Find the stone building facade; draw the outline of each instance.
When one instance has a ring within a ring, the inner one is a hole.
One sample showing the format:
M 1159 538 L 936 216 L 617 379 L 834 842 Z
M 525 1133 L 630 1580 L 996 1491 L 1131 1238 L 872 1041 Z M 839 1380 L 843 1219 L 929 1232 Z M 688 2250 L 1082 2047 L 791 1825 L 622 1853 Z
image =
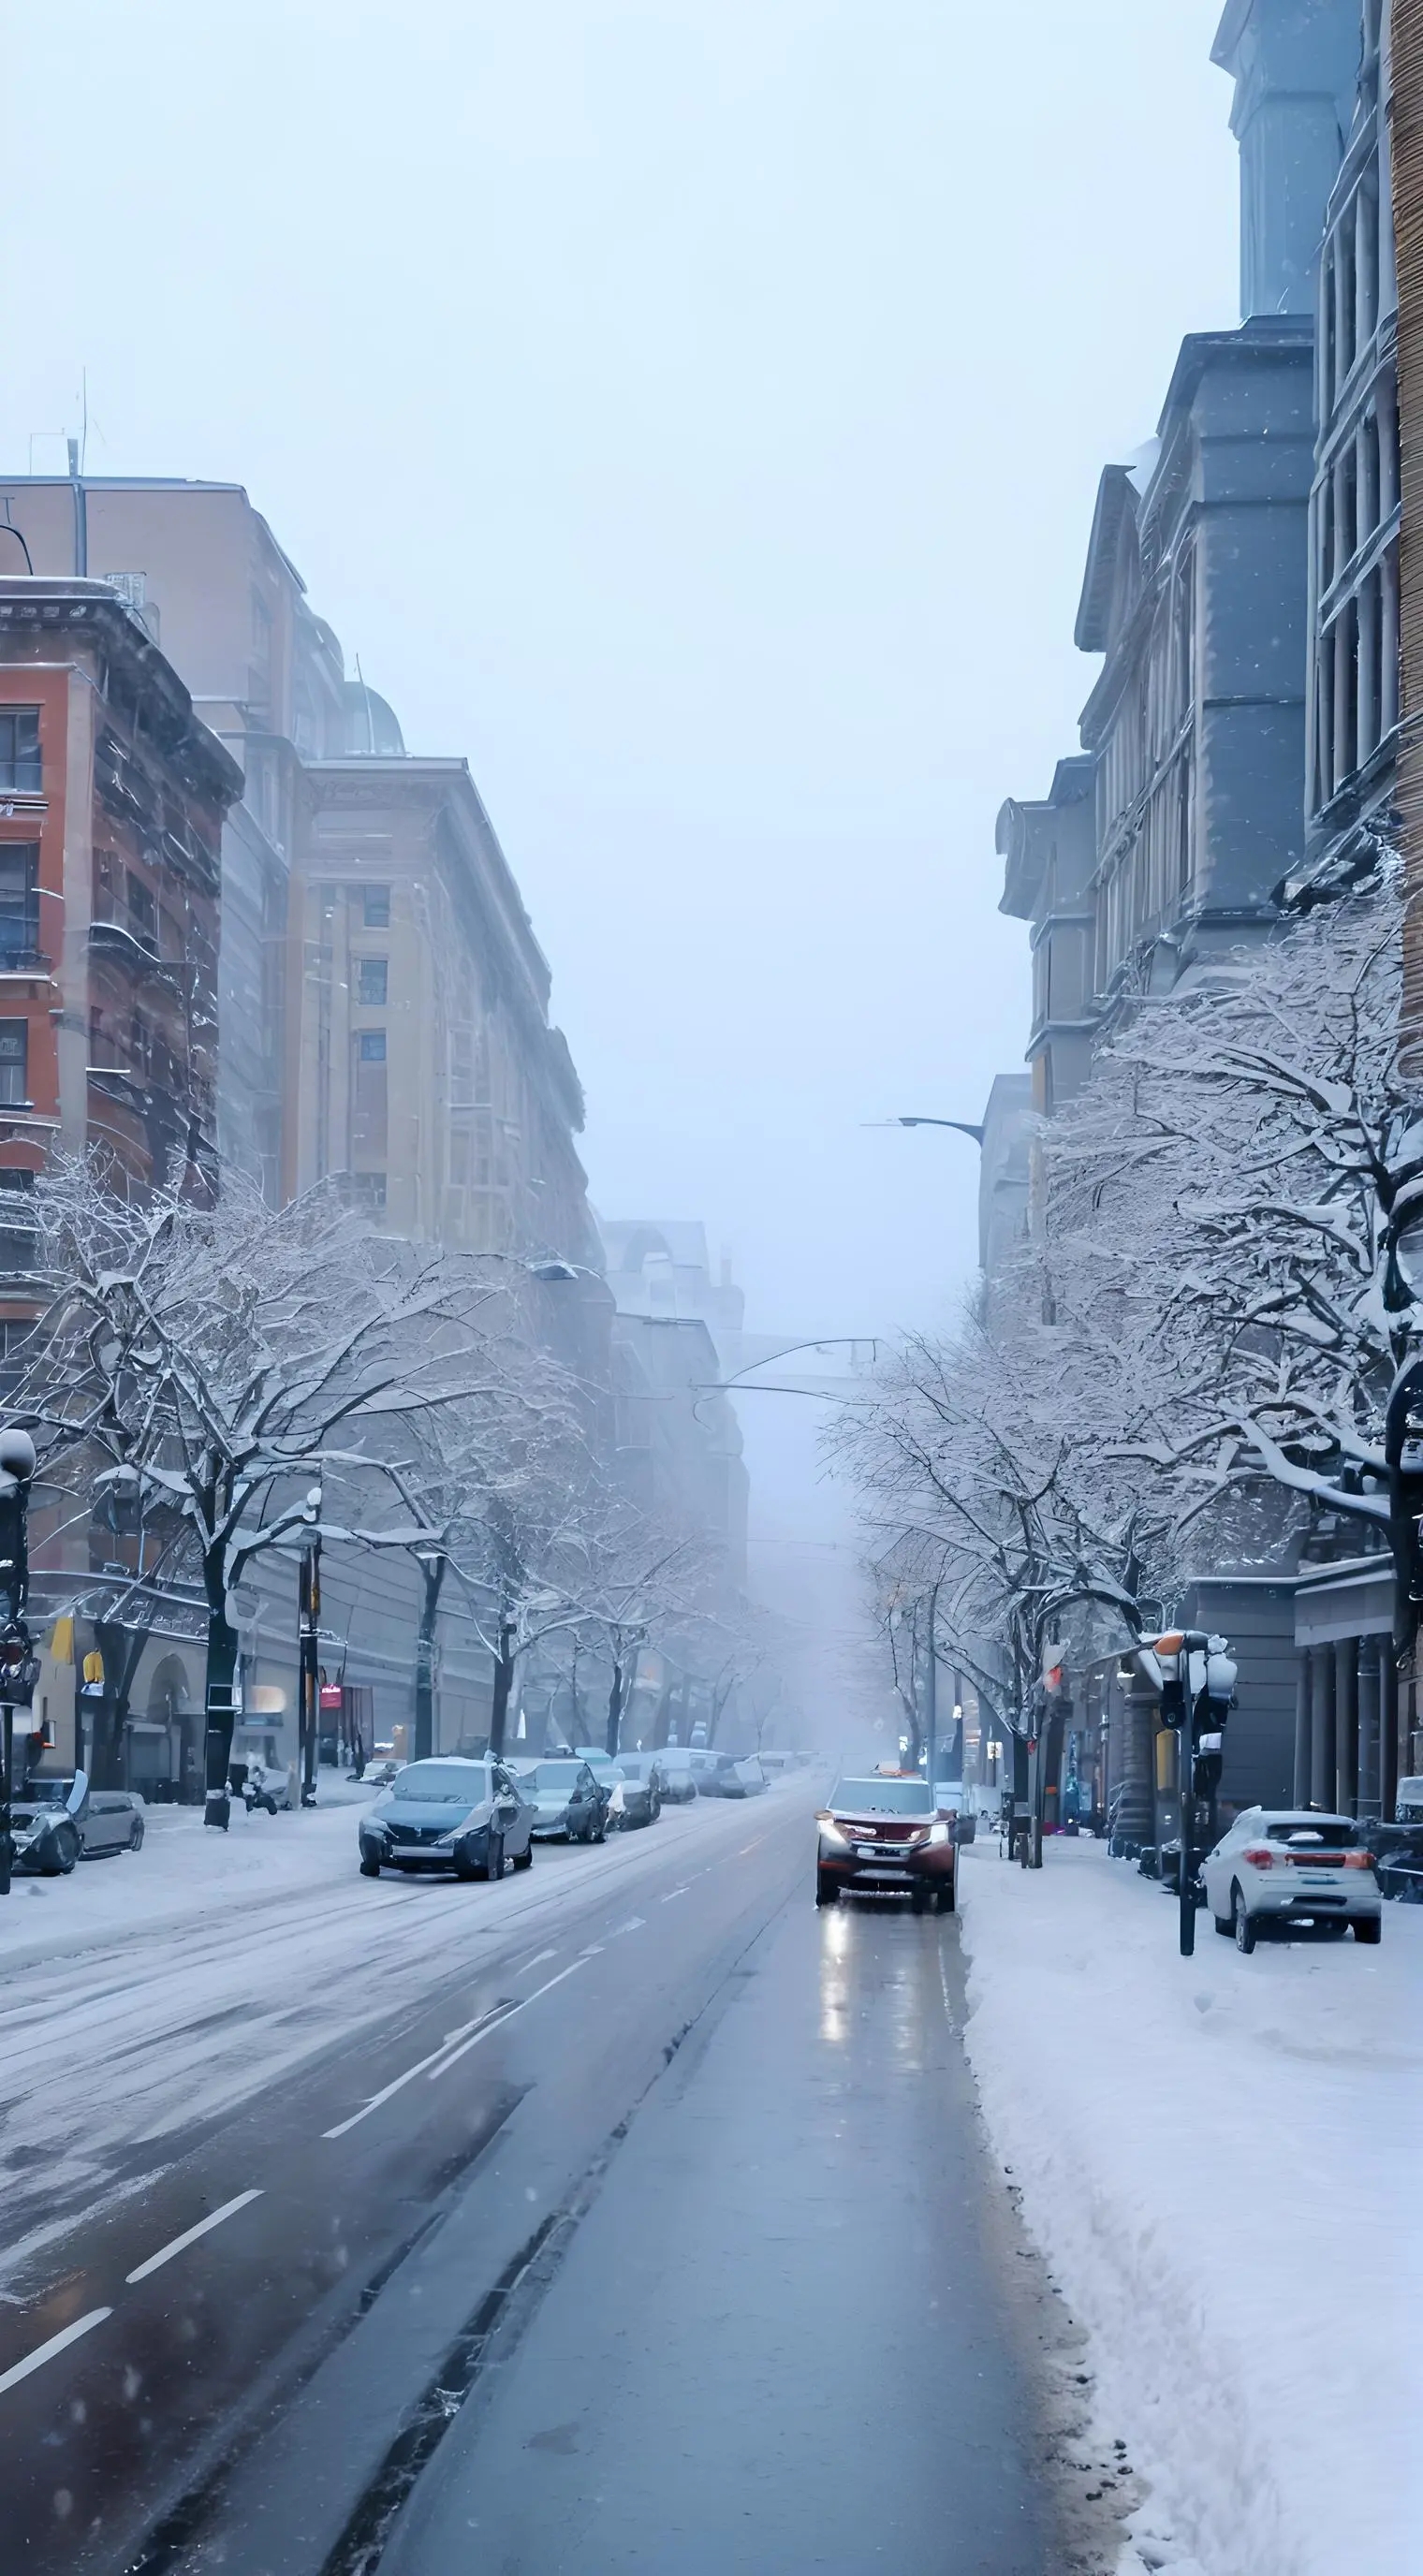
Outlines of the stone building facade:
M 1221 951 L 1273 932 L 1291 900 L 1344 883 L 1386 801 L 1397 709 L 1397 473 L 1393 458 L 1392 264 L 1387 237 L 1387 54 L 1376 0 L 1228 0 L 1212 55 L 1233 82 L 1232 128 L 1241 152 L 1241 325 L 1184 341 L 1153 442 L 1101 477 L 1076 628 L 1077 645 L 1103 660 L 1081 720 L 1081 758 L 1060 764 L 1047 798 L 1004 805 L 997 840 L 1005 871 L 1003 909 L 1029 922 L 1035 965 L 1029 1052 L 1035 1110 L 1048 1116 L 1087 1078 L 1095 1036 L 1142 996 L 1170 990 Z M 1324 1661 L 1312 1645 L 1301 1699 L 1294 1691 L 1296 1620 L 1348 1619 L 1334 1595 L 1299 1609 L 1316 1571 L 1282 1547 L 1282 1564 L 1263 1573 L 1211 1568 L 1181 1609 L 1241 1640 L 1243 1708 L 1230 1734 L 1226 1796 L 1285 1800 L 1323 1764 L 1337 1787 L 1336 1733 L 1324 1734 Z M 1147 1821 L 1153 1785 L 1142 1712 L 1106 1668 L 1077 1677 L 1099 1783 L 1127 1781 Z M 1378 1669 L 1335 1629 L 1327 1637 L 1327 1668 Z M 1352 1733 L 1350 1797 L 1365 1794 L 1358 1752 L 1380 1739 Z M 1381 1779 L 1389 1757 L 1368 1755 Z
M 573 1138 L 583 1123 L 583 1096 L 564 1038 L 549 1022 L 550 972 L 465 761 L 363 754 L 305 763 L 291 900 L 287 1195 L 334 1175 L 345 1176 L 355 1201 L 389 1231 L 477 1252 L 547 1256 L 596 1267 L 600 1253 Z
M 1295 906 L 1330 898 L 1369 872 L 1376 861 L 1379 835 L 1389 833 L 1397 762 L 1400 701 L 1399 557 L 1401 510 L 1397 380 L 1397 283 L 1392 216 L 1389 13 L 1384 0 L 1362 0 L 1358 89 L 1344 156 L 1330 199 L 1320 268 L 1316 355 L 1316 464 L 1310 516 L 1310 653 L 1305 863 L 1286 878 L 1285 900 Z

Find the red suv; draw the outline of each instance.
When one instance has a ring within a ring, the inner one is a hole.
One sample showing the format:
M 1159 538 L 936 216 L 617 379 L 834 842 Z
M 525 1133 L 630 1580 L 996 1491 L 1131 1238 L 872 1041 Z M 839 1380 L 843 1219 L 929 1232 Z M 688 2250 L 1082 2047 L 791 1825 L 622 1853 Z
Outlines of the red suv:
M 928 1784 L 916 1773 L 885 1773 L 841 1777 L 818 1820 L 817 1905 L 834 1904 L 844 1889 L 869 1893 L 908 1892 L 916 1912 L 933 1902 L 941 1912 L 954 1910 L 956 1889 L 956 1818 L 953 1811 L 938 1807 Z

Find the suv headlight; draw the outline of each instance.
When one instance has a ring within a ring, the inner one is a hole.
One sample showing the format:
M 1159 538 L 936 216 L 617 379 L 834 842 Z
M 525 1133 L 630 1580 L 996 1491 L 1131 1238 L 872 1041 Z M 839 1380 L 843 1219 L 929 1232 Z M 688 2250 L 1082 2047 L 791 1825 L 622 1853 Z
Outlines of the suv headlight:
M 946 1821 L 936 1821 L 930 1829 L 927 1836 L 927 1844 L 941 1846 L 949 1842 L 951 1838 L 951 1827 Z
M 818 1819 L 820 1837 L 821 1841 L 835 1848 L 850 1849 L 850 1838 L 831 1816 L 826 1815 Z

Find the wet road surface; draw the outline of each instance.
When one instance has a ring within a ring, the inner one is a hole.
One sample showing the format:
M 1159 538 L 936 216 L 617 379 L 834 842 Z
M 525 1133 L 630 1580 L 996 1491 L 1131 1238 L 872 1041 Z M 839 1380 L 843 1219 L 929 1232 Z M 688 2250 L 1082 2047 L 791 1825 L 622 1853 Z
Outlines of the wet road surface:
M 726 2576 L 911 2567 L 1015 2576 L 1057 2576 L 1064 2563 L 1039 2470 L 1034 2395 L 1006 2317 L 1002 2256 L 984 2208 L 989 2179 L 954 2021 L 958 1926 L 869 1903 L 814 1914 L 808 1882 L 735 1973 L 727 2009 L 679 2058 L 642 2110 L 517 2346 L 474 2396 L 437 2453 L 381 2558 L 381 2576 L 452 2576 L 477 2566 L 505 2576 L 618 2575 Z
M 770 1800 L 683 1809 L 594 1853 L 541 1847 L 532 1871 L 496 1886 L 359 1881 L 353 1859 L 325 1900 L 345 1928 L 339 1965 L 323 1957 L 320 1975 L 379 1985 L 384 1939 L 400 1942 L 402 2008 L 293 2059 L 280 2049 L 269 2082 L 244 2069 L 240 2099 L 172 2129 L 169 2056 L 202 2057 L 192 2014 L 170 2038 L 151 2019 L 117 2046 L 139 2098 L 147 2078 L 166 2125 L 157 2139 L 134 2130 L 92 2214 L 71 2200 L 54 2239 L 37 2247 L 0 2308 L 0 2525 L 28 2576 L 180 2567 L 224 2498 L 222 2459 L 244 2438 L 264 2445 L 261 2481 L 238 2471 L 234 2509 L 246 2529 L 256 2503 L 276 2502 L 261 2528 L 274 2576 L 315 2568 L 454 2332 L 666 2062 L 664 2053 L 781 1900 L 807 1831 L 803 1801 L 791 1816 Z M 285 1945 L 288 2011 L 322 2020 L 319 1983 L 306 2006 L 301 1911 L 286 1896 L 229 1935 L 235 1996 L 244 1944 L 252 1953 L 253 2018 L 272 1993 L 272 1949 Z M 112 2061 L 95 2031 L 92 2072 L 58 2063 L 49 2118 L 78 2141 L 99 2122 Z M 300 2439 L 284 2486 L 274 2440 L 304 2382 L 324 2394 L 353 2340 L 359 2391 Z M 121 2020 L 127 1957 L 99 1962 L 93 2016 Z M 522 2109 L 512 2157 L 492 2152 Z M 230 2002 L 211 2041 L 215 2060 L 231 2027 Z M 22 2167 L 32 2202 L 38 2172 L 30 2150 Z M 358 2330 L 378 2320 L 373 2358 Z M 411 1963 L 423 1927 L 424 1975 Z
M 530 1877 L 492 1889 L 399 1888 L 400 1904 L 370 1919 L 359 1972 L 379 1976 L 383 1918 L 401 1957 L 401 2010 L 318 2048 L 163 2150 L 134 2141 L 134 2188 L 71 2212 L 18 2303 L 0 2306 L 0 2518 L 26 2575 L 439 2576 L 459 2568 L 547 2576 L 554 2570 L 867 2570 L 909 2560 L 991 2576 L 1061 2576 L 1020 2303 L 956 2035 L 957 1923 L 867 1904 L 815 1914 L 808 1791 L 796 1786 L 748 1806 L 692 1809 L 594 1855 L 542 1852 Z M 163 2090 L 162 2037 L 148 2032 L 155 2092 Z M 84 2099 L 71 2082 L 62 2107 L 83 2133 Z M 428 1969 L 411 1966 L 420 1923 L 428 1925 Z

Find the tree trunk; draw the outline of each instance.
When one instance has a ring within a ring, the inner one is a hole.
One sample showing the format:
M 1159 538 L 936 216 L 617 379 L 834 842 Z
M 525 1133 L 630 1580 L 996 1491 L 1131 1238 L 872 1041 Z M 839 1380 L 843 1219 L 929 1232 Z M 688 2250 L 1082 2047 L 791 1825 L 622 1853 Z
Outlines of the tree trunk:
M 905 1711 L 907 1734 L 907 1748 L 906 1767 L 917 1769 L 923 1750 L 923 1738 L 919 1715 L 913 1703 L 904 1692 L 900 1692 L 901 1700 Z
M 94 1622 L 95 1641 L 104 1666 L 105 1682 L 103 1699 L 95 1702 L 76 1701 L 79 1708 L 92 1711 L 88 1771 L 94 1788 L 121 1789 L 123 1730 L 128 1714 L 132 1684 L 149 1632 L 147 1627 L 136 1631 L 114 1621 Z
M 613 1661 L 613 1675 L 609 1698 L 607 1722 L 606 1747 L 609 1757 L 616 1759 L 619 1750 L 621 1725 L 623 1713 L 625 1670 L 622 1660 L 615 1653 Z
M 421 1561 L 422 1598 L 417 1639 L 414 1715 L 414 1759 L 428 1759 L 434 1751 L 434 1669 L 436 1636 L 441 1592 L 448 1561 L 443 1555 L 431 1562 Z
M 226 1615 L 226 1593 L 219 1580 L 219 1602 L 214 1606 L 212 1579 L 208 1581 L 209 1607 L 207 1633 L 205 1696 L 205 1824 L 227 1830 L 230 1806 L 227 1787 L 234 1725 L 233 1687 L 238 1655 L 238 1638 Z
M 517 1652 L 516 1631 L 513 1622 L 501 1618 L 499 1633 L 499 1648 L 495 1666 L 488 1751 L 496 1759 L 503 1759 L 508 1710 L 511 1698 Z

